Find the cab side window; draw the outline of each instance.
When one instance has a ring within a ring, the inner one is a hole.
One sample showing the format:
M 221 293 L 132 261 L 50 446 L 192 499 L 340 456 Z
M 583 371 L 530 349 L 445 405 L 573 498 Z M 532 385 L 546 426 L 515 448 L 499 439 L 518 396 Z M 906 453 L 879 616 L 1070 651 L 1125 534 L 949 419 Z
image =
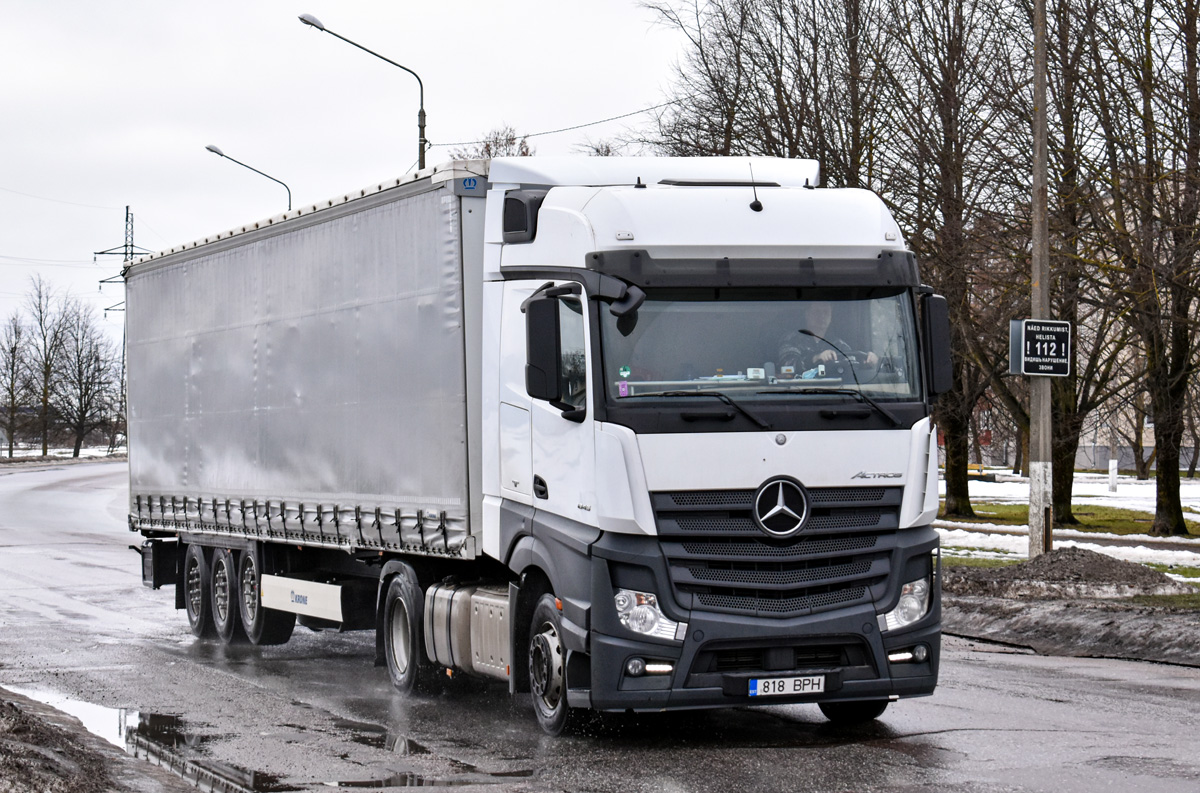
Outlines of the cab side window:
M 586 382 L 585 325 L 581 301 L 575 298 L 566 298 L 561 300 L 559 315 L 559 327 L 561 350 L 561 387 L 562 401 L 574 408 L 584 408 L 586 401 Z

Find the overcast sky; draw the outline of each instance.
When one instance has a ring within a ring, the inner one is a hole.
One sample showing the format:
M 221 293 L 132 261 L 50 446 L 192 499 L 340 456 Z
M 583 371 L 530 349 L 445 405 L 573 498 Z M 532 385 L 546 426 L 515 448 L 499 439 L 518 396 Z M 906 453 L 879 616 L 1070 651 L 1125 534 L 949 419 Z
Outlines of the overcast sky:
M 136 244 L 155 251 L 280 213 L 288 200 L 284 188 L 204 149 L 207 144 L 290 185 L 294 207 L 311 203 L 402 175 L 416 164 L 418 87 L 412 76 L 296 19 L 302 12 L 314 15 L 328 28 L 418 72 L 424 82 L 428 137 L 435 145 L 475 140 L 502 123 L 532 134 L 625 114 L 663 102 L 680 52 L 680 38 L 632 0 L 443 0 L 417 3 L 380 0 L 211 0 L 185 3 L 154 0 L 0 0 L 0 262 L 0 319 L 16 309 L 34 272 L 102 309 L 124 300 L 120 284 L 97 288 L 98 281 L 119 271 L 120 256 L 93 258 L 93 252 L 123 246 L 125 205 L 133 208 Z M 652 117 L 645 115 L 573 132 L 530 138 L 538 154 L 567 154 L 586 141 L 611 138 Z M 427 154 L 428 165 L 449 158 L 444 146 Z M 123 315 L 111 313 L 107 322 L 118 334 Z

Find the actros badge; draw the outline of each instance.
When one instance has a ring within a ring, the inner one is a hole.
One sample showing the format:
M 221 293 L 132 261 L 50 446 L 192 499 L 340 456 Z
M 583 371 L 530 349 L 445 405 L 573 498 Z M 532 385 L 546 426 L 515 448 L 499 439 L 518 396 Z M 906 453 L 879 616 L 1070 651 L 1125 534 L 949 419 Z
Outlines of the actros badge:
M 756 524 L 765 532 L 774 537 L 789 537 L 800 531 L 806 522 L 809 514 L 809 497 L 804 487 L 793 479 L 780 477 L 766 481 L 758 490 L 755 496 L 753 514 Z

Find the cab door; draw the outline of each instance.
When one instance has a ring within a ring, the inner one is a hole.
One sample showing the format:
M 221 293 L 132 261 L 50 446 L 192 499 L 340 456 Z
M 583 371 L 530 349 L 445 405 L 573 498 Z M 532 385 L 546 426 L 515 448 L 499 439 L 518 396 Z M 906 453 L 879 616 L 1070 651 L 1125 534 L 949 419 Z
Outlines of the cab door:
M 579 284 L 572 282 L 557 282 L 554 287 L 538 291 L 527 305 L 527 387 L 531 397 L 532 461 L 534 508 L 595 527 L 597 523 L 595 503 L 594 420 L 589 409 L 593 383 L 589 363 L 592 354 L 587 329 L 589 304 Z

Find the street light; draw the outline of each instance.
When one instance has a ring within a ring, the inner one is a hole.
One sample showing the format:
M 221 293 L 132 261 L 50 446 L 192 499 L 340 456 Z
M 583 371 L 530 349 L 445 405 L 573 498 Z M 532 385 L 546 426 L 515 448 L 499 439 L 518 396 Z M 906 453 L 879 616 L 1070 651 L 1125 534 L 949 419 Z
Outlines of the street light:
M 425 137 L 425 124 L 426 116 L 423 104 L 423 83 L 419 75 L 414 71 L 328 29 L 314 16 L 310 14 L 301 14 L 298 19 L 304 24 L 331 35 L 409 73 L 417 79 L 420 91 L 418 121 L 419 145 L 418 169 L 425 169 L 425 152 L 428 142 Z
M 230 160 L 240 165 L 284 186 L 288 196 L 288 210 L 290 213 L 291 207 L 291 197 L 290 188 L 283 182 L 263 172 L 224 154 L 222 150 L 215 145 L 210 145 L 205 146 L 205 149 L 219 156 Z

